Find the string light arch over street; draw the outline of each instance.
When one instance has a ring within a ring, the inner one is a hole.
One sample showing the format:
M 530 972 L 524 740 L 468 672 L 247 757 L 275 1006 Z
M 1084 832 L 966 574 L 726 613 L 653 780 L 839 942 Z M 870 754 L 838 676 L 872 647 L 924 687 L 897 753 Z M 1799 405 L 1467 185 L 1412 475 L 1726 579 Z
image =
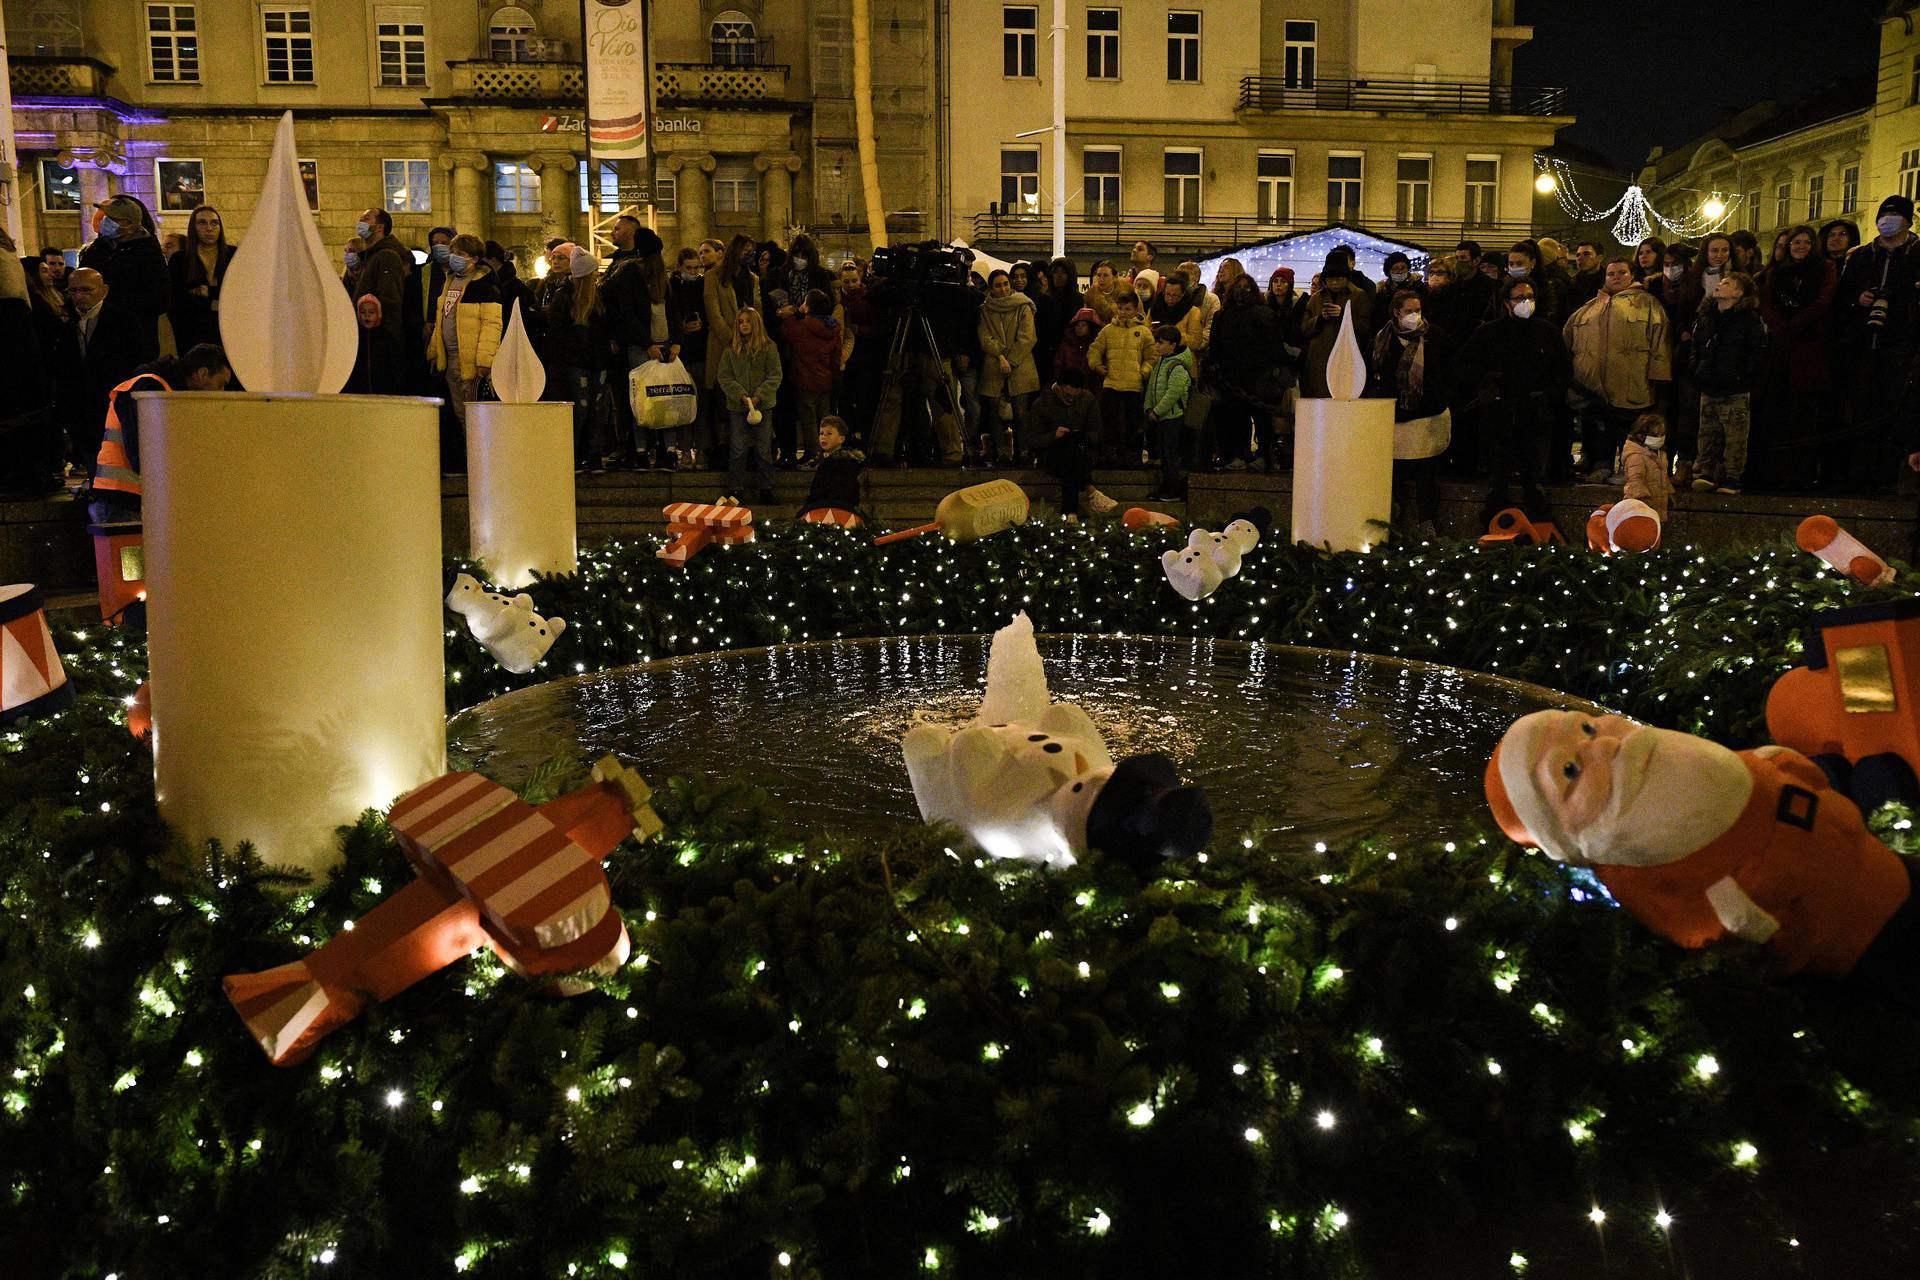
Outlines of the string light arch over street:
M 1563 211 L 1577 222 L 1592 223 L 1613 219 L 1609 232 L 1621 246 L 1634 246 L 1653 235 L 1656 224 L 1672 238 L 1693 239 L 1722 228 L 1741 203 L 1743 198 L 1710 191 L 1696 212 L 1674 219 L 1658 211 L 1640 186 L 1630 184 L 1615 203 L 1603 209 L 1592 206 L 1579 196 L 1570 167 L 1553 156 L 1537 155 L 1535 187 L 1539 193 L 1555 195 Z

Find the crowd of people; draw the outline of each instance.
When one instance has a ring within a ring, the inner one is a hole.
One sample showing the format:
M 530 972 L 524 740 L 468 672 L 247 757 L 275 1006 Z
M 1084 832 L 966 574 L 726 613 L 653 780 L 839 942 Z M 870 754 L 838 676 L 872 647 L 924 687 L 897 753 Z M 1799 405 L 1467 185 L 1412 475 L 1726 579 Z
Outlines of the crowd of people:
M 1486 478 L 1488 513 L 1515 502 L 1544 518 L 1546 483 L 1622 484 L 1660 506 L 1671 489 L 1884 492 L 1920 463 L 1913 364 L 1920 347 L 1920 268 L 1910 200 L 1894 195 L 1880 204 L 1871 241 L 1846 220 L 1782 229 L 1767 253 L 1749 232 L 1711 233 L 1694 244 L 1648 239 L 1621 255 L 1594 241 L 1523 240 L 1502 251 L 1469 241 L 1420 261 L 1393 252 L 1375 282 L 1342 245 L 1303 287 L 1286 266 L 1257 281 L 1231 256 L 1206 281 L 1196 261 L 1161 267 L 1155 245 L 1137 241 L 1126 262 L 1059 259 L 983 271 L 965 247 L 926 246 L 832 265 L 805 233 L 787 243 L 707 240 L 669 256 L 659 235 L 631 216 L 614 221 L 608 259 L 561 238 L 545 246 L 546 272 L 526 281 L 503 246 L 449 226 L 432 228 L 420 253 L 400 241 L 385 210 L 367 209 L 339 261 L 361 330 L 351 392 L 444 398 L 443 468 L 462 471 L 465 406 L 490 394 L 489 371 L 515 311 L 548 370 L 547 397 L 573 403 L 575 464 L 583 471 L 725 466 L 728 494 L 770 500 L 775 470 L 867 458 L 871 466 L 1041 466 L 1059 479 L 1066 514 L 1109 504 L 1091 483 L 1095 468 L 1154 468 L 1156 498 L 1179 499 L 1190 471 L 1287 467 L 1295 398 L 1327 396 L 1327 359 L 1349 313 L 1367 366 L 1366 395 L 1395 400 L 1398 517 L 1416 531 L 1432 528 L 1442 473 Z M 186 235 L 161 238 L 140 201 L 122 194 L 100 205 L 100 230 L 70 272 L 60 249 L 22 258 L 29 360 L 9 360 L 13 425 L 5 487 L 16 492 L 58 486 L 62 461 L 98 476 L 110 434 L 125 447 L 118 397 L 135 373 L 206 381 L 217 351 L 220 289 L 233 254 L 218 209 L 195 208 Z M 662 429 L 634 406 L 643 369 L 680 363 L 694 409 Z

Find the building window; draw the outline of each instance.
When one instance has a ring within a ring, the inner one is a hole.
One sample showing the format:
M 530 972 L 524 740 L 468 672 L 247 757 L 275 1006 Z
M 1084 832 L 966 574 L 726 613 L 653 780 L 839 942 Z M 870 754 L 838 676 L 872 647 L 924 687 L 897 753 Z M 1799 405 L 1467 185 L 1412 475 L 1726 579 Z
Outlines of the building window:
M 751 66 L 756 64 L 756 30 L 753 21 L 743 12 L 729 10 L 718 15 L 710 25 L 710 41 L 711 59 L 714 64 L 725 66 Z
M 1757 188 L 1747 192 L 1743 200 L 1746 210 L 1746 230 L 1757 233 L 1760 228 L 1761 204 L 1761 191 Z
M 826 97 L 845 98 L 852 96 L 853 39 L 850 15 L 825 13 L 815 9 L 813 19 L 814 53 L 812 71 L 815 94 Z
M 1163 162 L 1165 197 L 1165 219 L 1169 222 L 1194 222 L 1200 219 L 1202 211 L 1201 189 L 1202 153 L 1199 149 L 1166 149 Z
M 1841 196 L 1841 206 L 1839 212 L 1844 213 L 1857 209 L 1859 200 L 1859 178 L 1860 168 L 1857 163 L 1844 168 Z
M 85 53 L 85 41 L 78 0 L 40 0 L 27 7 L 23 18 L 11 4 L 5 17 L 5 27 L 12 40 L 13 57 L 29 54 L 40 56 L 75 55 Z
M 1315 86 L 1317 70 L 1317 22 L 1288 20 L 1283 25 L 1284 47 L 1284 86 L 1290 89 L 1310 89 Z
M 1791 181 L 1779 183 L 1776 188 L 1776 214 L 1775 227 L 1783 227 L 1789 225 L 1792 220 L 1792 197 L 1793 187 Z
M 1092 79 L 1117 79 L 1120 75 L 1120 11 L 1112 7 L 1087 10 L 1087 78 Z
M 310 8 L 264 7 L 261 12 L 267 82 L 277 84 L 314 83 L 314 55 L 312 18 Z
M 538 28 L 532 16 L 525 10 L 515 6 L 506 6 L 495 12 L 489 24 L 488 37 L 489 58 L 494 61 L 513 62 L 529 61 L 531 56 L 530 42 L 538 37 Z
M 194 83 L 199 81 L 196 5 L 190 4 L 148 4 L 146 8 L 150 79 L 162 83 Z
M 1329 222 L 1359 223 L 1365 159 L 1361 153 L 1335 153 L 1328 155 L 1328 178 L 1327 215 Z
M 1808 178 L 1807 221 L 1818 222 L 1823 216 L 1822 210 L 1825 179 L 1824 175 L 1813 175 Z
M 579 163 L 580 212 L 584 214 L 596 212 L 604 214 L 618 213 L 621 207 L 619 196 L 617 166 L 611 161 L 600 161 L 597 184 L 589 179 L 589 160 L 582 159 Z M 594 205 L 594 199 L 596 184 L 598 193 L 598 204 Z
M 1903 150 L 1898 175 L 1900 193 L 1910 200 L 1914 200 L 1920 189 L 1920 148 Z
M 653 206 L 656 212 L 662 214 L 677 214 L 677 178 L 672 174 L 656 169 L 653 187 Z
M 1039 183 L 1040 157 L 1038 148 L 1024 147 L 1003 147 L 1001 151 L 1000 208 L 1002 214 L 1013 216 L 1036 215 L 1040 212 Z
M 1117 220 L 1121 214 L 1122 152 L 1118 147 L 1088 147 L 1083 150 L 1083 201 L 1085 216 L 1091 220 Z
M 1908 106 L 1920 105 L 1920 53 L 1913 56 L 1910 72 Z
M 379 84 L 383 87 L 417 87 L 426 85 L 426 16 L 424 8 L 379 6 L 376 10 L 376 32 Z
M 1497 157 L 1470 156 L 1466 159 L 1466 183 L 1465 222 L 1471 226 L 1491 226 L 1498 221 L 1498 195 L 1499 161 Z
M 1286 224 L 1292 221 L 1293 154 L 1289 152 L 1261 151 L 1257 158 L 1257 205 L 1259 222 L 1269 224 Z
M 1431 215 L 1431 184 L 1432 156 L 1414 156 L 1402 155 L 1397 158 L 1397 223 L 1403 226 L 1423 226 L 1429 223 Z
M 540 176 L 532 167 L 523 161 L 511 161 L 494 163 L 495 187 L 495 211 L 499 213 L 537 213 L 540 206 Z
M 64 167 L 54 160 L 44 159 L 39 162 L 40 194 L 40 209 L 44 212 L 77 212 L 81 206 L 81 197 L 77 169 Z
M 384 208 L 390 213 L 425 214 L 431 212 L 430 164 L 426 159 L 390 159 L 382 161 L 384 198 Z
M 760 193 L 758 177 L 750 158 L 730 157 L 719 160 L 712 179 L 713 193 L 713 208 L 716 213 L 758 213 L 760 206 Z
M 1197 83 L 1200 79 L 1200 49 L 1201 15 L 1199 11 L 1170 10 L 1167 16 L 1167 79 L 1171 82 L 1184 82 Z
M 1032 78 L 1036 76 L 1037 9 L 1029 6 L 1003 6 L 1003 76 L 1010 78 Z

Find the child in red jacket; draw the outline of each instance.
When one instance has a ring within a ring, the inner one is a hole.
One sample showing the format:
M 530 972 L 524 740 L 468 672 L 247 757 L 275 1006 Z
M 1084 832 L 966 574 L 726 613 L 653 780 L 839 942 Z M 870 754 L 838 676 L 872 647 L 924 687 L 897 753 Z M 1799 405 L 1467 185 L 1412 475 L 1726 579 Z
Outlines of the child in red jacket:
M 796 313 L 783 321 L 781 335 L 792 356 L 786 375 L 794 388 L 797 408 L 797 439 L 808 454 L 806 465 L 814 465 L 818 459 L 813 450 L 821 420 L 832 412 L 832 393 L 844 335 L 840 325 L 832 316 L 832 301 L 822 289 L 809 290 Z

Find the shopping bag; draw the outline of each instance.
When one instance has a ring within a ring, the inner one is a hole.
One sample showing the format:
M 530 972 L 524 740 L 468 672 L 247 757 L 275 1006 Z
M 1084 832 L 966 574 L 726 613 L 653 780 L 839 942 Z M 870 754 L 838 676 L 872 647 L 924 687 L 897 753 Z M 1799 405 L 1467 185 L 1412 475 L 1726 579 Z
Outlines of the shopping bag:
M 698 411 L 698 389 L 692 377 L 682 361 L 677 358 L 667 362 L 649 361 L 634 368 L 629 375 L 629 396 L 632 410 L 637 426 L 650 429 L 670 429 L 688 425 L 694 421 Z

